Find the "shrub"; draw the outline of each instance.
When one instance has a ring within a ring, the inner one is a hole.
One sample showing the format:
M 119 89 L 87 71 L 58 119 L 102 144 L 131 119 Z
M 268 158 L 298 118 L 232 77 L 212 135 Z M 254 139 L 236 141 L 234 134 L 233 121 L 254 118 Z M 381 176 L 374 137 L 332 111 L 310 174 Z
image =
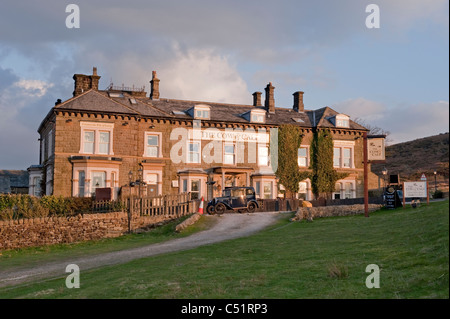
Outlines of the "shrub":
M 61 196 L 44 196 L 41 198 L 21 194 L 15 195 L 11 195 L 0 195 L 0 220 L 10 220 L 24 218 L 32 218 L 52 216 L 72 216 L 81 213 L 90 212 L 92 209 L 92 198 L 81 198 L 71 197 L 65 198 Z
M 442 191 L 440 190 L 436 190 L 433 195 L 434 200 L 435 199 L 439 198 L 443 198 L 443 194 L 444 195 Z

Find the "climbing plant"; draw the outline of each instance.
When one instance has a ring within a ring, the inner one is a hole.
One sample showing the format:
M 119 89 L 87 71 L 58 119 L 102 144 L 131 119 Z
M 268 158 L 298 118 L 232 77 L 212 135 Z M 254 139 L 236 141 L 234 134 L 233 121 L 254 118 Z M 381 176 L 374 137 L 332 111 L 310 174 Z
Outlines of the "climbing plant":
M 334 148 L 332 135 L 329 129 L 315 131 L 311 145 L 311 164 L 310 168 L 312 169 L 311 178 L 311 184 L 312 190 L 316 198 L 321 197 L 329 198 L 334 190 L 337 181 L 348 176 L 348 173 L 341 173 L 336 171 L 333 166 L 333 152 Z
M 278 164 L 276 174 L 279 180 L 279 184 L 284 186 L 287 198 L 292 198 L 294 194 L 298 192 L 299 188 L 299 182 L 305 179 L 309 176 L 308 173 L 302 172 L 299 171 L 298 162 L 298 150 L 302 141 L 302 133 L 300 127 L 292 125 L 286 124 L 280 127 L 278 133 Z

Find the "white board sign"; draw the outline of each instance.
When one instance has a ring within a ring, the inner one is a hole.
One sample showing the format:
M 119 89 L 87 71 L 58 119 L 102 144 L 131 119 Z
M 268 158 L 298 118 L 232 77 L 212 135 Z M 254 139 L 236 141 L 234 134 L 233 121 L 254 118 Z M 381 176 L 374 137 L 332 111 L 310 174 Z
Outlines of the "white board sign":
M 404 196 L 407 197 L 416 197 L 423 198 L 427 197 L 427 182 L 423 181 L 419 181 L 415 182 L 405 182 L 404 185 Z

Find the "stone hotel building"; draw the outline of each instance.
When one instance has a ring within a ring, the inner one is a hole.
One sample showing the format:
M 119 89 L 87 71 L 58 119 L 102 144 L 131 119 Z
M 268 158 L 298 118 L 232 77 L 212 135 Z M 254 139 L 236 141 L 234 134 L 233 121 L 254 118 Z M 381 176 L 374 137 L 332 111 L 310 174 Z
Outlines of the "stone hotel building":
M 327 127 L 332 132 L 334 144 L 334 166 L 338 171 L 349 173 L 346 178 L 337 182 L 333 198 L 348 198 L 363 197 L 363 140 L 362 135 L 367 129 L 352 121 L 348 115 L 342 114 L 328 107 L 312 110 L 305 109 L 302 91 L 293 93 L 293 105 L 289 107 L 275 107 L 274 87 L 270 82 L 265 89 L 264 104 L 261 91 L 253 93 L 252 104 L 246 105 L 169 99 L 160 97 L 160 81 L 154 71 L 148 95 L 145 89 L 108 86 L 107 90 L 99 90 L 98 86 L 100 77 L 94 67 L 92 75 L 74 74 L 74 96 L 65 101 L 58 100 L 45 117 L 38 129 L 40 145 L 40 162 L 28 168 L 30 175 L 30 195 L 49 194 L 68 196 L 92 196 L 98 188 L 111 188 L 114 199 L 129 188 L 130 182 L 141 178 L 147 184 L 144 188 L 149 195 L 174 194 L 184 192 L 192 192 L 194 196 L 208 198 L 220 195 L 225 186 L 254 186 L 259 198 L 277 198 L 280 189 L 273 168 L 271 157 L 277 150 L 275 146 L 277 129 L 281 124 L 292 124 L 300 127 L 303 135 L 302 145 L 298 151 L 298 164 L 301 170 L 307 170 L 309 166 L 310 145 L 314 131 Z M 305 199 L 312 199 L 311 185 L 308 179 L 301 182 L 299 196 Z M 369 173 L 370 180 L 376 180 L 376 175 Z

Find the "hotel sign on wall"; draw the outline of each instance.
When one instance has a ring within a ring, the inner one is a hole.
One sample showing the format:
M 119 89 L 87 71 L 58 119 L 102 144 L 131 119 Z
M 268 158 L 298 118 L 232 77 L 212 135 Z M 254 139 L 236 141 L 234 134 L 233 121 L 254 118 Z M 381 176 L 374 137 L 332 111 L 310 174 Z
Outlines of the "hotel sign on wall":
M 230 129 L 220 130 L 212 128 L 201 130 L 193 129 L 195 130 L 189 130 L 189 138 L 193 140 L 206 140 L 225 141 L 229 141 L 231 142 L 236 141 L 247 142 L 268 143 L 270 139 L 269 135 L 265 129 L 254 131 L 256 130 L 244 130 Z
M 370 138 L 369 136 L 368 141 L 368 160 L 371 161 L 384 161 L 385 159 L 385 138 L 383 137 L 376 137 Z

